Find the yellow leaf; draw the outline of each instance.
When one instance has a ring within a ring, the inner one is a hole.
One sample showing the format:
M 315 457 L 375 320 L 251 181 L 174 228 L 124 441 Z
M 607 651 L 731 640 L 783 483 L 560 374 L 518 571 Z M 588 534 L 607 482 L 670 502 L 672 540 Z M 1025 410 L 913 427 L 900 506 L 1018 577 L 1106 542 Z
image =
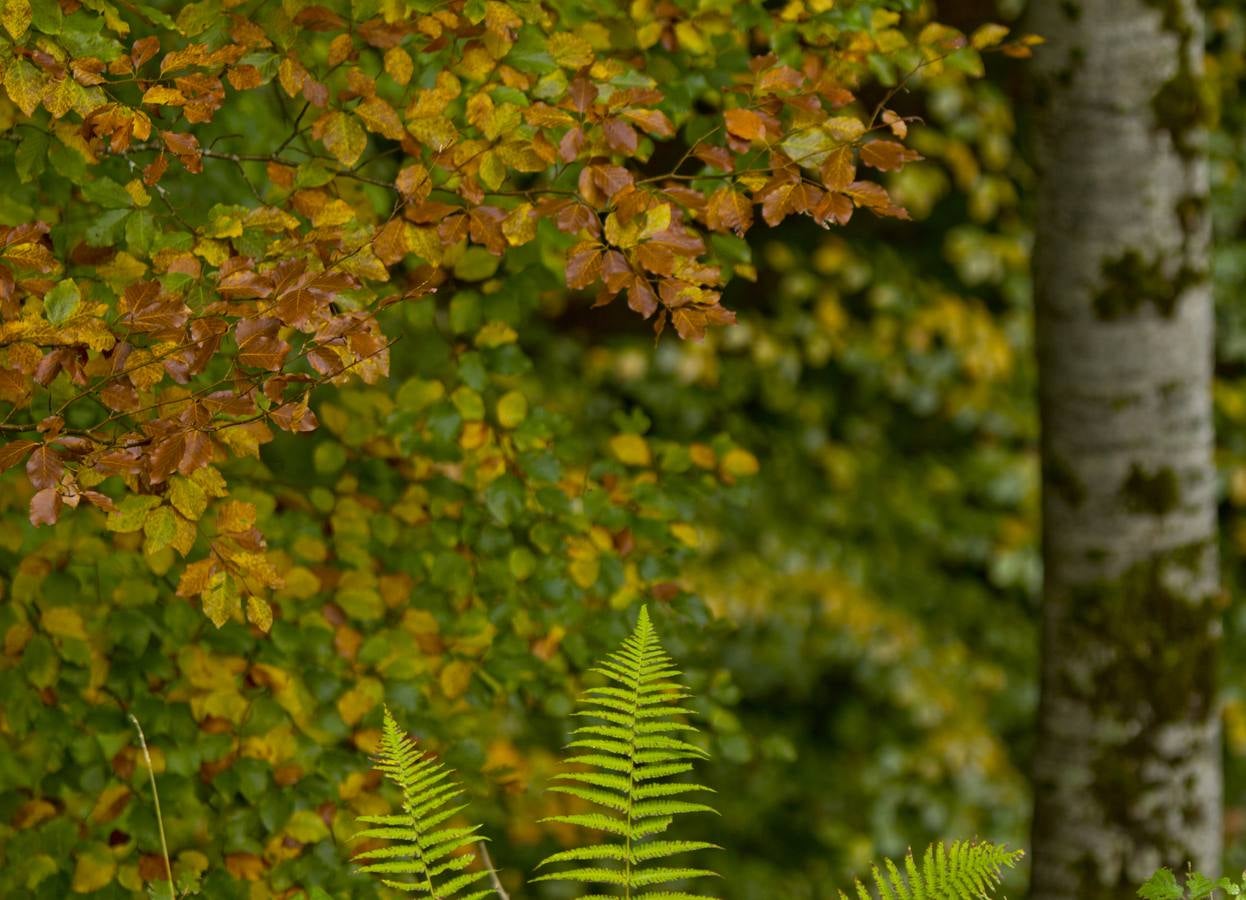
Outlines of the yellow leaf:
M 528 403 L 526 398 L 520 391 L 510 391 L 502 396 L 497 403 L 496 411 L 499 424 L 506 428 L 511 429 L 516 427 L 523 422 L 527 415 L 528 409 Z
M 1003 25 L 992 23 L 987 23 L 975 30 L 971 38 L 971 45 L 976 49 L 984 49 L 996 46 L 1008 35 L 1009 29 Z
M 21 38 L 31 24 L 32 12 L 29 0 L 3 0 L 3 5 L 0 9 L 0 19 L 5 29 L 14 40 Z
M 241 532 L 246 531 L 254 525 L 256 520 L 256 509 L 254 505 L 248 502 L 231 500 L 220 504 L 217 513 L 217 529 L 224 532 Z
M 630 433 L 615 435 L 610 441 L 610 450 L 619 461 L 627 465 L 638 466 L 646 466 L 650 464 L 652 459 L 651 452 L 647 442 L 641 435 Z
M 587 40 L 577 35 L 566 33 L 556 33 L 550 37 L 548 44 L 549 52 L 559 66 L 571 69 L 578 69 L 591 65 L 594 59 L 593 49 Z
M 234 614 L 240 611 L 241 603 L 238 587 L 234 583 L 224 572 L 216 572 L 211 576 L 207 587 L 203 594 L 203 607 L 205 615 L 220 629 Z
M 744 449 L 736 448 L 727 452 L 722 460 L 721 469 L 725 475 L 733 477 L 742 477 L 755 475 L 759 470 L 759 464 L 757 458 L 750 452 Z
M 568 569 L 572 579 L 577 585 L 584 589 L 590 589 L 596 582 L 600 572 L 600 558 L 594 555 L 575 559 L 570 564 Z
M 5 70 L 4 85 L 9 96 L 27 117 L 32 115 L 38 106 L 44 91 L 44 82 L 35 66 L 24 59 L 12 59 Z
M 478 171 L 480 183 L 490 190 L 497 190 L 505 180 L 507 172 L 507 168 L 496 152 L 488 151 L 482 155 Z
M 448 699 L 456 699 L 462 696 L 467 690 L 470 684 L 473 668 L 470 663 L 462 660 L 454 660 L 443 667 L 439 676 L 439 683 L 442 691 Z
M 303 844 L 318 842 L 329 836 L 329 831 L 327 826 L 316 810 L 298 810 L 292 813 L 283 830 L 291 837 Z
M 187 519 L 194 521 L 201 517 L 206 508 L 207 502 L 207 495 L 203 488 L 195 480 L 179 475 L 174 475 L 170 480 L 168 499 L 172 506 Z
M 321 140 L 332 155 L 344 166 L 353 166 L 362 155 L 367 143 L 367 136 L 356 117 L 340 111 L 333 111 L 317 120 L 313 128 L 313 136 Z
M 150 195 L 146 190 L 141 180 L 137 179 L 133 179 L 125 184 L 125 190 L 130 196 L 135 205 L 140 208 L 148 206 L 151 201 Z
M 103 889 L 112 882 L 116 871 L 116 861 L 107 847 L 99 843 L 92 843 L 77 858 L 72 879 L 72 890 L 77 893 L 89 893 Z
M 520 246 L 531 241 L 536 238 L 537 216 L 532 204 L 526 202 L 521 204 L 512 211 L 502 223 L 502 232 L 511 246 Z
M 408 84 L 413 74 L 413 63 L 408 53 L 400 47 L 392 47 L 384 53 L 384 70 L 397 84 L 404 86 Z
M 159 85 L 154 85 L 146 90 L 142 98 L 141 102 L 145 104 L 162 105 L 185 105 L 186 99 L 181 91 L 171 87 Z
M 346 724 L 352 727 L 357 723 L 382 700 L 383 688 L 380 681 L 370 678 L 364 678 L 354 687 L 348 690 L 337 699 L 337 708 L 341 717 Z
M 246 599 L 246 608 L 247 620 L 266 634 L 271 629 L 273 618 L 272 610 L 269 604 L 263 599 L 253 595 L 248 595 Z
M 700 536 L 698 531 L 692 524 L 677 522 L 669 526 L 671 532 L 680 542 L 689 547 L 694 548 L 700 546 Z
M 90 814 L 90 820 L 97 824 L 108 822 L 116 818 L 122 811 L 131 794 L 129 787 L 122 784 L 111 784 L 104 788 L 99 794 Z
M 75 609 L 67 607 L 59 606 L 45 609 L 40 618 L 41 625 L 44 631 L 58 637 L 71 638 L 86 640 L 87 636 L 81 614 Z
M 493 348 L 514 342 L 518 338 L 515 330 L 505 323 L 500 321 L 492 321 L 485 324 L 477 334 L 474 340 L 476 346 L 484 348 Z

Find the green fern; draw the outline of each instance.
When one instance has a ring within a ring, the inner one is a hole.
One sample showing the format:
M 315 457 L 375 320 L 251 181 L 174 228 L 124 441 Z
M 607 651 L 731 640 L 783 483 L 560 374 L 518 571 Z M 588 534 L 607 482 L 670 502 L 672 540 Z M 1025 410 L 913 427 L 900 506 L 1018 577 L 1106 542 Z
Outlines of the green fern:
M 480 826 L 462 827 L 443 827 L 445 822 L 466 807 L 449 805 L 463 790 L 452 780 L 452 772 L 417 749 L 415 741 L 402 731 L 389 711 L 385 709 L 380 754 L 375 767 L 402 790 L 401 814 L 360 817 L 360 821 L 374 826 L 356 834 L 355 839 L 382 839 L 392 843 L 360 854 L 354 859 L 365 862 L 360 871 L 378 875 L 386 886 L 436 900 L 479 900 L 495 893 L 492 889 L 467 891 L 491 874 L 488 870 L 466 871 L 475 859 L 475 853 L 455 851 L 484 839 L 476 833 Z M 409 880 L 395 880 L 385 876 L 409 876 Z
M 1022 851 L 1010 851 L 999 845 L 968 841 L 954 843 L 947 848 L 941 843 L 928 847 L 919 866 L 911 851 L 904 857 L 903 870 L 891 860 L 885 860 L 882 867 L 875 866 L 872 871 L 872 880 L 879 900 L 989 900 L 1000 883 L 1001 872 L 1006 867 L 1011 868 L 1022 855 Z M 857 880 L 855 887 L 857 900 L 873 900 L 873 896 L 864 884 Z M 840 892 L 840 900 L 849 900 L 847 895 Z
M 590 770 L 560 774 L 550 789 L 588 801 L 596 808 L 593 812 L 554 816 L 545 820 L 596 830 L 606 836 L 605 842 L 555 853 L 539 864 L 575 863 L 574 867 L 541 876 L 534 880 L 558 880 L 607 886 L 634 900 L 711 900 L 699 895 L 651 887 L 716 874 L 704 869 L 665 865 L 667 858 L 684 852 L 718 848 L 709 842 L 661 840 L 676 814 L 715 811 L 710 806 L 682 799 L 683 795 L 710 790 L 700 785 L 669 780 L 693 770 L 692 761 L 708 755 L 679 736 L 698 730 L 679 719 L 692 711 L 679 706 L 690 694 L 673 679 L 679 674 L 659 643 L 646 608 L 642 607 L 634 632 L 619 651 L 606 658 L 595 670 L 611 684 L 588 689 L 579 700 L 584 708 L 575 714 L 598 720 L 575 729 L 568 748 L 576 752 L 567 761 L 585 766 Z M 619 894 L 594 893 L 582 900 L 598 900 Z
M 1238 882 L 1225 876 L 1214 881 L 1199 873 L 1191 871 L 1186 874 L 1184 887 L 1169 868 L 1161 868 L 1137 891 L 1137 896 L 1146 900 L 1206 900 L 1221 900 L 1226 897 L 1238 897 L 1246 895 L 1246 872 Z

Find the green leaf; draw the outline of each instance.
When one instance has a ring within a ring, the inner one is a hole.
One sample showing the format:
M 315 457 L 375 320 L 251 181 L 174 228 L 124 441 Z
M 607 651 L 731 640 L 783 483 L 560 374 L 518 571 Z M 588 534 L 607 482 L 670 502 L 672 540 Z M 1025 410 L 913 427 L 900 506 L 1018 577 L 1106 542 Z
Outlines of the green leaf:
M 81 301 L 81 295 L 78 287 L 72 279 L 66 279 L 57 283 L 43 298 L 44 312 L 46 318 L 52 325 L 60 325 L 67 321 L 78 308 Z
M 45 171 L 49 148 L 49 138 L 44 132 L 32 129 L 23 130 L 22 136 L 15 155 L 15 167 L 20 181 L 27 184 Z
M 160 504 L 160 498 L 152 495 L 128 494 L 117 505 L 116 509 L 109 513 L 106 522 L 106 526 L 109 531 L 124 533 L 134 532 L 142 529 L 148 512 Z
M 1160 868 L 1138 891 L 1138 896 L 1144 900 L 1182 900 L 1184 893 L 1172 871 L 1166 868 Z
M 177 530 L 175 517 L 173 509 L 168 506 L 161 506 L 148 513 L 143 523 L 144 539 L 144 552 L 150 554 L 158 552 L 169 546 L 176 537 Z

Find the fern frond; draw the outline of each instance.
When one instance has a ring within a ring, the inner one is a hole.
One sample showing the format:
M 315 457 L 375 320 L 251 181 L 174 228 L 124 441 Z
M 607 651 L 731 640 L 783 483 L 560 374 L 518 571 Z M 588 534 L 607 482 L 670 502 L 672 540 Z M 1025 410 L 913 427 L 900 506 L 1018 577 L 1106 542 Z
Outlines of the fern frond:
M 360 870 L 378 876 L 386 886 L 434 900 L 480 900 L 496 893 L 492 888 L 482 890 L 479 883 L 490 875 L 488 870 L 467 871 L 475 860 L 475 854 L 463 849 L 485 839 L 476 833 L 480 826 L 446 827 L 444 823 L 466 807 L 452 803 L 463 791 L 453 780 L 452 772 L 420 751 L 385 708 L 380 754 L 374 766 L 402 791 L 401 812 L 393 815 L 361 816 L 359 822 L 372 826 L 357 833 L 355 839 L 389 841 L 387 845 L 358 854 L 354 861 L 361 863 Z
M 873 894 L 860 880 L 854 884 L 856 900 L 942 900 L 989 900 L 1000 883 L 1003 868 L 1012 868 L 1024 852 L 1007 850 L 1004 846 L 984 842 L 964 841 L 945 847 L 941 842 L 926 849 L 920 868 L 911 851 L 903 859 L 903 869 L 890 859 L 883 860 L 883 864 L 872 869 Z M 840 900 L 851 900 L 845 893 L 839 892 Z
M 660 644 L 646 608 L 641 608 L 635 630 L 620 650 L 606 658 L 593 670 L 608 680 L 606 686 L 589 688 L 581 695 L 578 715 L 589 720 L 572 732 L 568 761 L 588 769 L 560 774 L 548 789 L 580 799 L 593 809 L 589 812 L 553 816 L 543 820 L 581 827 L 603 833 L 604 842 L 558 852 L 544 859 L 539 867 L 571 862 L 575 866 L 539 876 L 534 881 L 555 880 L 606 886 L 611 893 L 590 894 L 583 900 L 601 900 L 621 896 L 635 900 L 711 900 L 701 895 L 655 887 L 715 875 L 711 870 L 664 864 L 667 858 L 681 853 L 719 848 L 706 842 L 664 840 L 660 838 L 678 814 L 715 811 L 711 806 L 688 799 L 688 795 L 712 792 L 702 785 L 668 780 L 691 771 L 694 763 L 708 754 L 685 738 L 698 730 L 680 719 L 692 712 L 681 705 L 691 695 L 675 679 L 680 675 Z

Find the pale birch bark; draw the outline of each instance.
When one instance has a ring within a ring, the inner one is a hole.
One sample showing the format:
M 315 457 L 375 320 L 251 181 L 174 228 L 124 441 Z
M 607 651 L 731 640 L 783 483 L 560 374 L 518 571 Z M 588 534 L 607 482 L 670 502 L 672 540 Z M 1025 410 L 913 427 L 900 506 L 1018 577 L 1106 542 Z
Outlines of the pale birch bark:
M 1126 900 L 1157 866 L 1217 868 L 1221 836 L 1220 738 L 1215 679 L 1219 629 L 1211 395 L 1213 318 L 1208 271 L 1207 167 L 1196 99 L 1202 56 L 1200 15 L 1193 0 L 1035 0 L 1031 28 L 1049 41 L 1033 63 L 1040 181 L 1035 259 L 1037 339 L 1041 382 L 1044 565 L 1042 694 L 1035 771 L 1032 900 Z

